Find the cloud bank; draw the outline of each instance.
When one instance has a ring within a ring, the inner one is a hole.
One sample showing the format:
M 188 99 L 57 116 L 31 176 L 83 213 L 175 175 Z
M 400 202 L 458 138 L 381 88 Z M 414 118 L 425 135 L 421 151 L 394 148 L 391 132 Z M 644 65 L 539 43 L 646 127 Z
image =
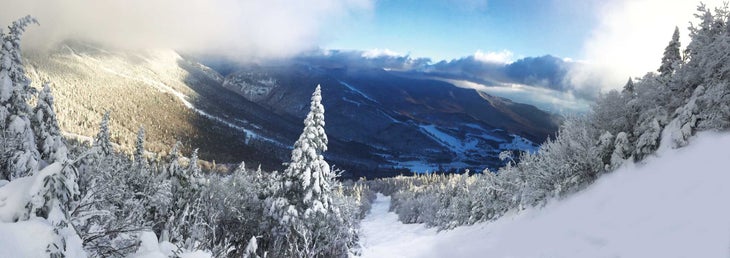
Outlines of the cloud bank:
M 314 51 L 300 55 L 289 61 L 298 62 L 314 66 L 330 68 L 345 68 L 368 69 L 381 69 L 402 71 L 413 70 L 419 70 L 428 66 L 431 60 L 427 58 L 416 58 L 386 49 L 374 49 L 366 51 L 356 50 L 324 50 Z
M 688 32 L 689 21 L 696 22 L 693 15 L 699 2 L 695 1 L 637 0 L 619 0 L 603 4 L 594 11 L 599 18 L 599 25 L 594 29 L 590 38 L 583 43 L 583 59 L 587 60 L 585 65 L 577 66 L 570 72 L 570 79 L 572 84 L 584 87 L 599 87 L 604 90 L 621 88 L 629 77 L 637 77 L 656 70 L 659 66 L 664 49 L 670 40 L 675 26 L 679 26 L 683 48 L 689 43 Z M 719 6 L 723 0 L 703 0 L 710 7 Z
M 489 63 L 512 63 L 514 54 L 508 50 L 504 50 L 496 52 L 484 52 L 478 49 L 474 55 L 473 54 L 474 59 L 482 62 Z
M 0 22 L 5 25 L 20 17 L 30 14 L 38 19 L 42 26 L 28 30 L 26 43 L 31 47 L 47 47 L 68 39 L 86 40 L 114 47 L 131 49 L 146 48 L 171 48 L 185 52 L 219 55 L 240 59 L 280 58 L 315 48 L 326 35 L 320 30 L 323 25 L 359 12 L 371 12 L 374 0 L 319 0 L 307 1 L 285 0 L 130 0 L 70 0 L 58 1 L 36 0 L 4 0 L 0 12 Z

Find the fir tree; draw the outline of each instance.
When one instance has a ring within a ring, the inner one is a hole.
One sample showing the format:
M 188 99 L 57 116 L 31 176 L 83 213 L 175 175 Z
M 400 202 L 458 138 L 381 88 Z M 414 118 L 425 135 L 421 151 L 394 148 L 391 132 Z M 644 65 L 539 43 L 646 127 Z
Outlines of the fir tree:
M 625 95 L 633 96 L 635 91 L 635 87 L 632 78 L 629 78 L 627 82 L 624 86 L 622 92 Z
M 326 215 L 331 210 L 330 187 L 330 181 L 333 177 L 329 165 L 324 159 L 322 153 L 327 150 L 328 139 L 324 127 L 324 108 L 321 102 L 322 98 L 319 84 L 311 97 L 310 111 L 304 121 L 305 126 L 302 133 L 296 142 L 292 152 L 291 161 L 281 177 L 282 183 L 282 188 L 277 194 L 278 198 L 272 204 L 272 211 L 279 224 L 274 235 L 279 236 L 276 245 L 285 251 L 284 255 L 310 256 L 314 241 L 311 230 L 317 230 L 304 225 L 320 216 Z
M 199 176 L 203 173 L 199 164 L 199 159 L 198 155 L 199 149 L 197 148 L 193 150 L 189 163 L 189 167 L 188 169 L 190 174 L 194 176 Z
M 12 23 L 7 34 L 0 34 L 1 41 L 0 52 L 0 131 L 2 139 L 0 141 L 0 166 L 4 178 L 10 180 L 35 173 L 38 168 L 40 157 L 35 140 L 35 136 L 31 128 L 30 117 L 32 113 L 32 108 L 27 101 L 35 94 L 35 90 L 30 87 L 30 81 L 23 68 L 20 47 L 20 39 L 26 27 L 32 23 L 38 23 L 34 18 L 27 16 Z
M 188 180 L 184 179 L 185 175 L 183 175 L 182 169 L 180 165 L 180 157 L 179 150 L 181 146 L 181 142 L 176 141 L 168 156 L 167 161 L 169 165 L 168 166 L 166 172 L 167 172 L 165 176 L 167 179 L 171 178 L 175 178 L 182 179 L 186 181 Z
M 143 126 L 140 126 L 139 130 L 138 131 L 136 142 L 134 156 L 134 161 L 137 166 L 142 167 L 145 165 L 144 151 L 145 131 Z
M 615 139 L 613 152 L 611 156 L 611 168 L 614 169 L 618 168 L 626 160 L 630 159 L 632 151 L 630 143 L 628 138 L 628 134 L 624 132 L 619 132 Z
M 682 59 L 680 51 L 681 44 L 679 40 L 679 31 L 676 26 L 671 40 L 665 49 L 664 54 L 662 58 L 662 63 L 658 71 L 663 76 L 668 76 L 672 75 L 679 64 L 681 63 Z
M 48 84 L 44 84 L 44 88 L 40 93 L 37 102 L 37 104 L 33 111 L 32 122 L 33 130 L 35 134 L 35 139 L 42 159 L 45 160 L 48 164 L 66 159 L 68 151 L 65 144 L 59 128 L 55 112 L 53 107 L 54 101 L 50 88 Z
M 109 125 L 110 116 L 110 112 L 108 110 L 104 115 L 100 124 L 100 128 L 94 140 L 94 146 L 98 148 L 102 155 L 109 155 L 113 153 L 113 149 L 111 145 Z

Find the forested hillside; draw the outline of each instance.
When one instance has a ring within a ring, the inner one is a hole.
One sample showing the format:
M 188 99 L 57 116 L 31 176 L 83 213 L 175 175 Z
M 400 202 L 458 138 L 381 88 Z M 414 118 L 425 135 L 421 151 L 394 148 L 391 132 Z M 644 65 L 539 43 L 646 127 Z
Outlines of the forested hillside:
M 730 18 L 730 9 L 726 6 L 712 10 L 701 4 L 695 15 L 698 21 L 690 27 L 691 43 L 683 49 L 679 41 L 679 33 L 677 28 L 666 47 L 659 69 L 639 78 L 630 78 L 621 90 L 613 90 L 601 94 L 588 115 L 568 118 L 561 127 L 556 137 L 547 141 L 534 153 L 526 152 L 521 154 L 517 163 L 511 153 L 503 152 L 500 157 L 511 162 L 497 171 L 486 170 L 472 175 L 428 175 L 377 180 L 370 182 L 371 188 L 392 196 L 392 208 L 404 223 L 422 223 L 441 228 L 449 228 L 497 219 L 508 211 L 543 205 L 550 200 L 563 197 L 585 188 L 602 175 L 621 167 L 623 163 L 640 162 L 655 152 L 660 145 L 675 148 L 687 145 L 690 137 L 699 131 L 725 131 L 730 124 L 730 28 L 727 24 Z
M 173 257 L 193 255 L 208 257 L 330 257 L 358 253 L 357 232 L 359 221 L 368 208 L 370 195 L 366 186 L 359 184 L 344 184 L 335 180 L 340 170 L 333 170 L 323 157 L 328 141 L 324 128 L 324 110 L 319 85 L 311 97 L 310 110 L 304 122 L 303 132 L 293 147 L 287 169 L 281 172 L 267 172 L 247 169 L 243 162 L 229 175 L 222 175 L 200 168 L 197 148 L 186 159 L 178 141 L 163 158 L 147 159 L 146 130 L 141 126 L 136 135 L 134 155 L 130 157 L 112 144 L 111 113 L 106 112 L 90 145 L 63 136 L 58 121 L 51 87 L 47 83 L 38 93 L 26 75 L 20 52 L 20 38 L 27 27 L 38 22 L 29 16 L 12 23 L 7 34 L 0 34 L 2 49 L 0 53 L 0 163 L 0 247 L 11 257 L 161 257 Z

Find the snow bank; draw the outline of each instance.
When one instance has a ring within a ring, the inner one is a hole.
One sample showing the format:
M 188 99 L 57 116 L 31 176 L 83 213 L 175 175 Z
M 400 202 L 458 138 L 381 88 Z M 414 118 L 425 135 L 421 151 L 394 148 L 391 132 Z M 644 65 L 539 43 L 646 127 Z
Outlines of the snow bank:
M 0 188 L 0 222 L 12 223 L 18 220 L 23 212 L 31 196 L 30 190 L 31 186 L 35 182 L 36 178 L 34 177 L 23 177 L 12 181 L 1 187 Z
M 564 200 L 553 202 L 544 208 L 525 211 L 518 215 L 506 216 L 496 221 L 440 232 L 417 225 L 404 225 L 398 222 L 395 214 L 387 212 L 389 198 L 381 196 L 376 200 L 371 214 L 362 223 L 364 257 L 730 257 L 730 206 L 727 201 L 730 196 L 730 152 L 726 151 L 730 143 L 730 134 L 702 133 L 688 146 L 679 150 L 665 149 L 642 165 L 629 165 L 601 178 L 587 189 Z
M 62 221 L 64 215 L 56 208 L 50 210 L 49 219 L 34 217 L 24 221 L 18 221 L 26 210 L 25 206 L 31 201 L 31 197 L 43 187 L 43 180 L 48 176 L 56 173 L 60 173 L 63 167 L 61 163 L 53 163 L 33 175 L 21 178 L 5 183 L 0 188 L 0 257 L 48 257 L 47 247 L 58 238 L 50 221 Z M 60 228 L 58 234 L 66 240 L 66 250 L 63 254 L 69 257 L 87 257 L 82 247 L 82 241 L 72 228 Z
M 140 246 L 136 253 L 130 256 L 130 258 L 164 258 L 169 257 L 192 258 L 209 258 L 213 256 L 211 254 L 203 251 L 185 252 L 178 254 L 175 253 L 178 248 L 175 245 L 165 241 L 160 244 L 156 235 L 152 232 L 144 232 L 140 234 Z
M 53 232 L 53 228 L 45 219 L 35 218 L 30 220 L 14 223 L 0 223 L 0 256 L 5 257 L 48 257 L 46 251 L 48 244 L 52 242 L 55 237 Z

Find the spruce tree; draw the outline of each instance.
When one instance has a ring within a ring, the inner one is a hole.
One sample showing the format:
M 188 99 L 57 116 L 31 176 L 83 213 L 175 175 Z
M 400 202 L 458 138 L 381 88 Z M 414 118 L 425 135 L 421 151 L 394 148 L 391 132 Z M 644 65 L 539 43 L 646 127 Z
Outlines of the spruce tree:
M 68 151 L 65 144 L 59 128 L 55 112 L 53 107 L 54 101 L 50 88 L 48 84 L 44 84 L 44 86 L 38 97 L 37 104 L 33 111 L 33 115 L 31 120 L 36 142 L 42 158 L 49 164 L 58 161 L 66 159 Z
M 624 86 L 622 92 L 624 95 L 633 96 L 635 91 L 635 86 L 633 81 L 632 78 L 629 78 L 627 82 Z
M 291 161 L 285 171 L 283 176 L 288 193 L 287 195 L 300 212 L 306 217 L 316 212 L 325 213 L 330 203 L 328 194 L 330 190 L 329 181 L 331 177 L 330 165 L 324 160 L 323 152 L 327 150 L 328 139 L 324 128 L 325 124 L 324 119 L 324 108 L 321 102 L 321 92 L 319 84 L 313 94 L 311 100 L 310 111 L 304 122 L 305 128 L 296 143 L 292 152 Z
M 203 175 L 202 174 L 202 170 L 200 166 L 198 160 L 199 162 L 198 154 L 199 150 L 200 149 L 196 148 L 191 155 L 191 157 L 189 160 L 188 168 L 186 172 L 191 184 L 195 187 L 198 187 L 202 180 L 201 179 Z
M 180 155 L 179 150 L 181 147 L 181 142 L 176 141 L 168 156 L 167 160 L 168 164 L 165 177 L 168 179 L 171 178 L 177 178 L 181 181 L 185 180 L 185 176 L 180 165 Z
M 681 44 L 679 40 L 679 31 L 676 26 L 671 40 L 665 49 L 660 68 L 658 70 L 662 76 L 671 76 L 674 72 L 678 65 L 681 63 L 682 59 L 680 51 Z
M 0 34 L 0 134 L 0 166 L 3 178 L 10 180 L 35 173 L 38 168 L 40 157 L 35 140 L 35 136 L 31 128 L 30 117 L 32 113 L 32 107 L 27 102 L 35 93 L 34 89 L 30 87 L 30 80 L 26 75 L 23 67 L 20 46 L 20 39 L 26 27 L 32 23 L 38 23 L 34 18 L 27 16 L 12 23 L 7 34 Z
M 140 126 L 139 130 L 138 131 L 136 142 L 134 156 L 134 162 L 136 166 L 143 167 L 145 164 L 144 151 L 145 131 L 143 126 Z
M 108 110 L 104 115 L 100 124 L 100 128 L 94 140 L 94 147 L 98 148 L 101 154 L 109 156 L 108 155 L 112 154 L 113 150 L 111 145 L 109 125 L 110 116 L 110 112 Z
M 610 164 L 612 169 L 615 169 L 622 165 L 626 160 L 630 159 L 632 153 L 631 144 L 628 138 L 628 134 L 624 132 L 617 133 L 614 143 L 614 149 L 612 154 Z
M 280 179 L 282 183 L 281 188 L 276 194 L 277 198 L 272 204 L 272 214 L 278 222 L 279 226 L 273 234 L 279 238 L 275 242 L 275 246 L 283 251 L 285 255 L 303 256 L 310 256 L 315 242 L 313 232 L 317 230 L 312 224 L 317 218 L 321 218 L 331 211 L 330 182 L 332 178 L 330 167 L 322 155 L 327 149 L 328 138 L 325 132 L 324 107 L 321 103 L 321 89 L 318 84 L 311 98 L 310 111 L 304 121 L 305 126 L 301 135 L 295 143 L 290 162 Z

